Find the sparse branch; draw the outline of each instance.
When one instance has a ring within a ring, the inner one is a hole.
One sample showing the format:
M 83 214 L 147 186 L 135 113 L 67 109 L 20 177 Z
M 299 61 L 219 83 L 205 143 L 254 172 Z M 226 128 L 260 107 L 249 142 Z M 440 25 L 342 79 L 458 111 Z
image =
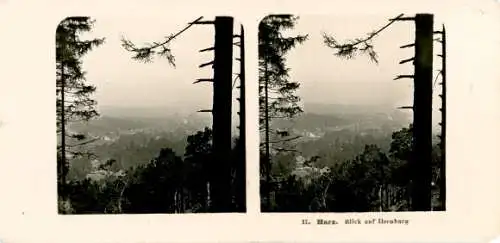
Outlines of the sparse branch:
M 441 74 L 442 76 L 442 71 L 440 70 L 437 74 L 435 78 L 433 83 L 433 87 L 435 87 L 437 80 L 438 79 Z
M 273 141 L 269 141 L 270 144 L 285 142 L 292 141 L 300 138 L 303 136 L 295 136 L 297 137 L 293 137 L 280 140 Z M 264 144 L 263 142 L 262 144 Z
M 378 64 L 378 56 L 373 47 L 371 40 L 380 33 L 402 17 L 405 14 L 401 14 L 396 17 L 391 19 L 390 19 L 389 23 L 379 29 L 368 34 L 367 38 L 357 38 L 353 40 L 350 40 L 342 44 L 337 42 L 335 38 L 323 32 L 324 43 L 329 47 L 337 51 L 335 55 L 349 59 L 354 57 L 357 51 L 360 51 L 369 55 L 371 60 Z
M 81 143 L 69 145 L 66 146 L 68 147 L 74 147 L 83 145 L 91 143 L 95 141 L 99 140 L 99 138 L 96 138 L 89 140 Z
M 89 159 L 96 159 L 98 158 L 96 154 L 92 152 L 86 151 L 74 151 L 68 150 L 67 153 L 68 153 L 73 157 L 85 157 Z
M 287 152 L 300 153 L 299 151 L 295 149 L 279 148 L 275 148 L 276 151 L 281 152 Z
M 138 47 L 133 43 L 129 40 L 122 36 L 122 47 L 126 50 L 130 52 L 134 52 L 136 54 L 132 58 L 139 61 L 148 62 L 152 62 L 152 56 L 156 54 L 167 59 L 171 65 L 175 67 L 175 58 L 172 53 L 170 48 L 168 48 L 168 44 L 177 37 L 195 24 L 200 21 L 203 17 L 202 16 L 191 22 L 184 28 L 175 34 L 170 34 L 172 35 L 167 36 L 163 42 L 154 42 L 147 44 L 143 47 Z
M 234 89 L 236 82 L 239 78 L 239 75 L 237 75 L 236 77 L 235 75 L 234 81 L 233 79 L 232 86 L 231 85 L 232 89 Z

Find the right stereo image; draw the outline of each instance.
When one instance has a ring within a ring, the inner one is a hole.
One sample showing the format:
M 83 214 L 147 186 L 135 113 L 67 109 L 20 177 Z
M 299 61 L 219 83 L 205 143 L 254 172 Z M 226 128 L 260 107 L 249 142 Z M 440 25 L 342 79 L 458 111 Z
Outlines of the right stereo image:
M 439 16 L 429 13 L 395 13 L 387 16 L 378 14 L 332 16 L 328 15 L 306 15 L 276 14 L 265 17 L 259 24 L 259 116 L 260 138 L 260 190 L 261 212 L 375 212 L 398 211 L 446 211 L 446 24 L 439 22 Z

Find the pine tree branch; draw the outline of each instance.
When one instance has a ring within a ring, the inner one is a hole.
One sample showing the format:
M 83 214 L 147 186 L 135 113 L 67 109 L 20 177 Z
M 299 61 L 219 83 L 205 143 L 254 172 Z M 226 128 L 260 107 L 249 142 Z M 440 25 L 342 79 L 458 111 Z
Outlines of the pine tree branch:
M 126 50 L 130 52 L 134 52 L 136 53 L 133 58 L 137 60 L 141 60 L 145 62 L 151 61 L 151 55 L 155 54 L 159 54 L 161 56 L 165 56 L 169 61 L 172 66 L 175 66 L 175 59 L 171 52 L 171 50 L 165 46 L 177 37 L 194 25 L 200 21 L 204 17 L 201 16 L 195 20 L 191 22 L 184 28 L 178 32 L 167 37 L 162 43 L 154 42 L 148 46 L 139 48 L 133 43 L 129 40 L 124 37 L 121 38 L 122 42 L 122 47 Z M 159 47 L 164 48 L 158 52 L 154 50 Z
M 378 30 L 368 36 L 366 39 L 358 41 L 359 42 L 354 43 L 354 45 L 357 45 L 363 42 L 369 41 L 371 39 L 380 33 L 385 29 L 391 25 L 401 17 L 405 14 L 401 14 L 396 17 L 392 19 L 391 20 L 390 22 Z
M 149 48 L 154 49 L 156 48 L 167 44 L 174 39 L 191 27 L 203 18 L 201 15 L 200 17 L 195 20 L 194 21 L 189 23 L 186 27 L 175 34 L 170 36 L 164 42 L 160 43 L 156 43 L 156 45 L 154 45 Z
M 377 30 L 370 33 L 368 35 L 366 38 L 357 38 L 353 40 L 348 41 L 348 43 L 340 44 L 331 36 L 323 32 L 324 43 L 329 47 L 337 50 L 336 55 L 341 57 L 350 58 L 354 56 L 356 51 L 368 52 L 369 55 L 372 61 L 378 63 L 377 53 L 374 51 L 373 46 L 370 42 L 374 37 L 378 35 L 387 28 L 402 17 L 405 14 L 401 14 L 396 17 L 391 19 L 387 24 Z M 365 45 L 361 47 L 359 45 Z

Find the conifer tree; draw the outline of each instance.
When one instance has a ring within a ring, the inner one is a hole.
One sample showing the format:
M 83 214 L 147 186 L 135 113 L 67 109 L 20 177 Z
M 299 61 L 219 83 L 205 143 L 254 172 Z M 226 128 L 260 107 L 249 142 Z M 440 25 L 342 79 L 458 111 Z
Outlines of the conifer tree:
M 290 80 L 289 69 L 286 65 L 286 60 L 285 55 L 298 44 L 300 44 L 307 40 L 308 35 L 287 36 L 283 35 L 283 31 L 289 30 L 294 28 L 298 20 L 298 16 L 288 15 L 270 15 L 262 20 L 259 26 L 259 95 L 260 121 L 260 129 L 264 136 L 263 143 L 264 149 L 261 164 L 264 170 L 267 193 L 270 194 L 270 171 L 271 166 L 270 155 L 271 143 L 278 143 L 293 140 L 288 131 L 275 131 L 270 128 L 270 124 L 273 119 L 290 119 L 295 117 L 303 111 L 298 103 L 301 99 L 294 93 L 300 86 L 298 82 Z M 272 133 L 280 141 L 269 141 Z M 277 150 L 287 150 L 281 147 Z M 268 200 L 270 200 L 270 195 L 268 195 Z
M 95 108 L 96 102 L 91 96 L 97 88 L 87 82 L 82 66 L 82 57 L 94 48 L 104 43 L 104 38 L 98 38 L 87 40 L 79 39 L 82 33 L 91 31 L 94 21 L 87 17 L 70 17 L 63 20 L 59 25 L 56 31 L 56 100 L 57 114 L 58 154 L 57 158 L 58 170 L 58 185 L 64 185 L 69 167 L 68 158 L 86 154 L 72 148 L 89 143 L 95 140 L 87 138 L 85 134 L 69 133 L 67 126 L 71 122 L 87 121 L 99 115 Z

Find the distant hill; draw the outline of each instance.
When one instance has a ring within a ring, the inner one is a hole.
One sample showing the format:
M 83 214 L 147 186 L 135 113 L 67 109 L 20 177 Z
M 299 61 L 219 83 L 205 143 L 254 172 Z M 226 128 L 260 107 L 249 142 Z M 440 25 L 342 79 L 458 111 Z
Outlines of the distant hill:
M 391 119 L 397 122 L 407 123 L 413 121 L 412 112 L 408 110 L 404 110 L 400 109 L 396 106 L 388 105 L 373 105 L 367 104 L 363 105 L 355 104 L 335 104 L 313 103 L 306 103 L 303 105 L 304 113 L 309 114 L 311 113 L 319 115 L 334 115 L 343 117 L 344 116 L 370 116 L 374 115 L 381 116 L 390 116 Z M 433 108 L 432 116 L 433 116 L 433 129 L 439 129 L 438 123 L 440 122 L 441 118 L 441 113 L 439 109 L 439 105 L 435 104 Z
M 364 116 L 369 116 L 376 115 L 385 117 L 390 116 L 390 119 L 398 121 L 406 122 L 411 120 L 411 112 L 406 111 L 399 109 L 395 106 L 385 105 L 372 105 L 368 104 L 364 105 L 354 104 L 333 104 L 311 103 L 304 103 L 304 109 L 305 113 L 311 113 L 323 115 L 341 115 L 352 116 L 354 115 L 363 117 Z
M 171 116 L 173 117 L 148 117 L 150 118 L 142 117 L 116 117 L 104 115 L 85 123 L 73 123 L 69 126 L 72 131 L 87 133 L 92 133 L 96 135 L 101 135 L 109 133 L 114 133 L 132 130 L 145 129 L 167 131 L 182 130 L 189 131 L 201 129 L 206 126 L 210 126 L 211 121 L 203 117 L 196 116 L 196 115 L 185 117 Z
M 388 127 L 397 128 L 407 125 L 411 120 L 411 115 L 397 109 L 392 109 L 386 106 L 355 105 L 339 104 L 329 104 L 307 103 L 304 106 L 304 113 L 292 120 L 275 120 L 272 126 L 279 127 L 293 127 L 294 129 L 311 131 L 319 129 L 322 130 L 336 130 L 349 127 L 359 126 L 360 129 Z
M 303 107 L 306 113 L 325 114 L 361 114 L 366 113 L 364 114 L 379 113 L 390 113 L 398 110 L 397 107 L 393 107 L 388 105 L 374 105 L 366 104 L 362 105 L 358 104 L 337 104 L 315 103 L 305 103 Z
M 189 108 L 185 108 L 180 105 L 176 104 L 176 106 L 169 107 L 167 106 L 149 106 L 139 107 L 111 106 L 103 105 L 99 106 L 99 112 L 105 116 L 116 117 L 122 117 L 145 118 L 160 118 L 176 116 L 184 117 L 190 114 L 196 113 L 196 109 Z

